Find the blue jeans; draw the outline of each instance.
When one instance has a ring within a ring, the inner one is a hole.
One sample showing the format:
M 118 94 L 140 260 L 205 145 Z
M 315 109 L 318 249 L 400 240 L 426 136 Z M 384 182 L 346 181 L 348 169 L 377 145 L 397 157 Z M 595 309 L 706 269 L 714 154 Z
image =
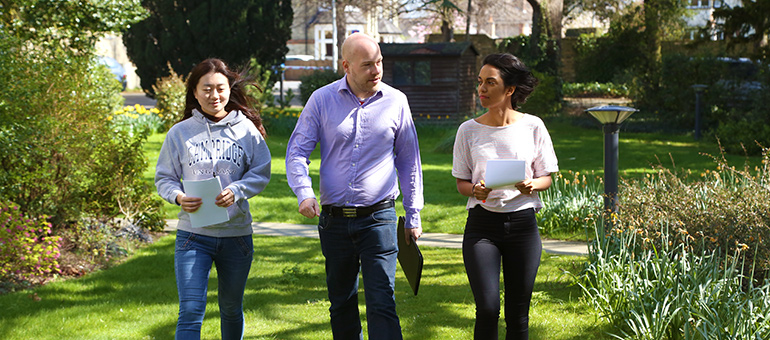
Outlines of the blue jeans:
M 245 327 L 243 311 L 243 296 L 253 256 L 253 241 L 251 235 L 225 238 L 210 237 L 179 230 L 176 236 L 175 261 L 175 271 L 180 304 L 178 321 L 176 331 L 176 339 L 200 339 L 200 332 L 205 312 L 209 274 L 213 263 L 216 265 L 218 280 L 218 299 L 220 312 L 221 334 L 223 340 L 242 339 Z
M 401 329 L 397 313 L 394 293 L 396 264 L 398 251 L 397 238 L 397 219 L 395 209 L 391 208 L 378 211 L 369 216 L 352 218 L 340 217 L 332 217 L 323 210 L 319 219 L 319 234 L 323 253 L 325 257 L 326 275 L 328 294 L 331 305 L 330 309 L 331 325 L 334 339 L 363 339 L 358 306 L 358 276 L 360 271 L 363 278 L 369 339 L 402 339 Z

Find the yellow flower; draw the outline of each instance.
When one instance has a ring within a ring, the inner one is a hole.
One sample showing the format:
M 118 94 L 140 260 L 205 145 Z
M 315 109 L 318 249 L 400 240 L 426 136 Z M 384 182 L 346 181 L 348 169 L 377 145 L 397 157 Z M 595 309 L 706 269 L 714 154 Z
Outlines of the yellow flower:
M 113 116 L 107 116 L 107 120 L 110 121 L 113 119 Z

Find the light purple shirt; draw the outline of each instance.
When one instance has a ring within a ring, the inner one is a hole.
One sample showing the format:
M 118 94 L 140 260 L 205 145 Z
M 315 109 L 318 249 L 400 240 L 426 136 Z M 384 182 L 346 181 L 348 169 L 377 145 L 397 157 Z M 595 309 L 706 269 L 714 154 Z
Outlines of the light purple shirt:
M 421 163 L 417 136 L 406 95 L 382 82 L 376 93 L 361 103 L 347 85 L 347 76 L 343 78 L 317 90 L 311 95 L 300 116 L 287 146 L 286 169 L 288 183 L 300 202 L 308 198 L 315 198 L 311 179 L 308 172 L 309 157 L 318 142 L 321 154 L 320 177 L 320 204 L 338 206 L 370 206 L 384 199 L 396 199 L 399 195 L 399 182 L 404 195 L 403 202 L 407 228 L 421 227 L 420 211 L 423 207 L 423 187 Z

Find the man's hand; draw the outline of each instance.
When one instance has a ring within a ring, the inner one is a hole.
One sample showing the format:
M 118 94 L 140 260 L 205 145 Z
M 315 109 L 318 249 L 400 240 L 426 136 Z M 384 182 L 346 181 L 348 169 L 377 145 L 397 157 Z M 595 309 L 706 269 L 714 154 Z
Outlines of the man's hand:
M 299 213 L 308 218 L 312 218 L 320 216 L 320 208 L 318 203 L 315 198 L 307 198 L 300 203 L 299 209 Z
M 407 245 L 412 243 L 411 241 L 412 237 L 415 241 L 416 240 L 420 238 L 422 234 L 422 229 L 421 227 L 418 227 L 414 228 L 405 228 L 405 240 Z
M 179 204 L 183 210 L 189 213 L 192 213 L 198 210 L 202 204 L 202 199 L 195 197 L 189 197 L 184 194 L 178 194 L 176 199 Z

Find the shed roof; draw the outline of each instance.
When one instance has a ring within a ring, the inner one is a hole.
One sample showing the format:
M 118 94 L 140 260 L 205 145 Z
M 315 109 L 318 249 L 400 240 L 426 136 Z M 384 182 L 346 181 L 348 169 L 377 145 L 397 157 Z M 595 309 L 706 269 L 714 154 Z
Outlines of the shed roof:
M 442 42 L 440 43 L 380 43 L 381 54 L 385 57 L 402 56 L 411 56 L 420 55 L 427 56 L 431 55 L 442 56 L 460 56 L 469 49 L 476 55 L 479 54 L 471 42 Z

